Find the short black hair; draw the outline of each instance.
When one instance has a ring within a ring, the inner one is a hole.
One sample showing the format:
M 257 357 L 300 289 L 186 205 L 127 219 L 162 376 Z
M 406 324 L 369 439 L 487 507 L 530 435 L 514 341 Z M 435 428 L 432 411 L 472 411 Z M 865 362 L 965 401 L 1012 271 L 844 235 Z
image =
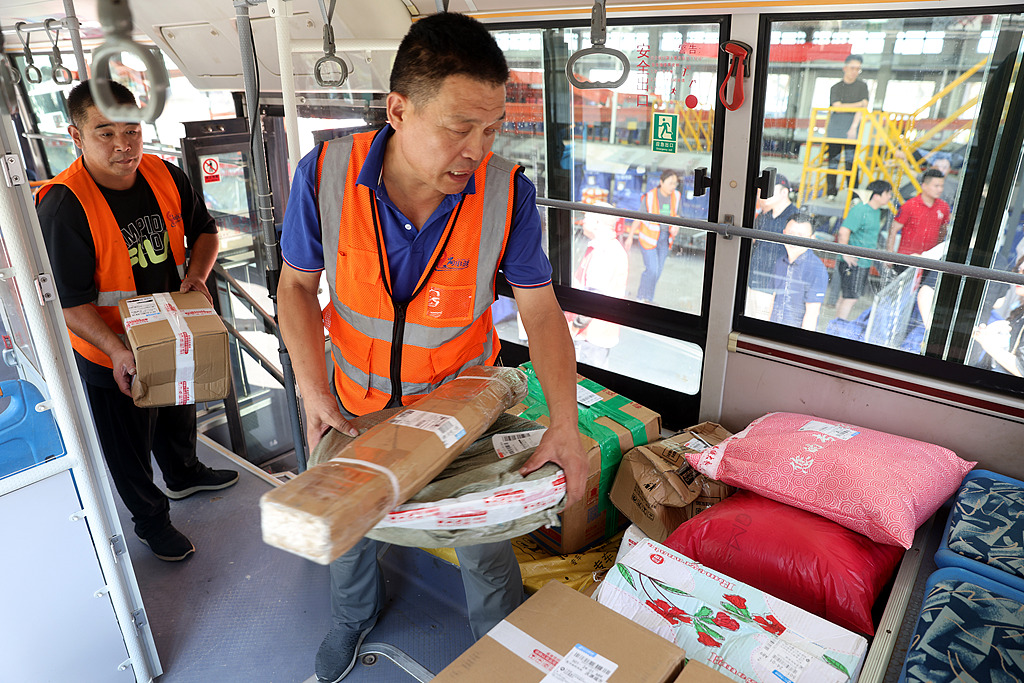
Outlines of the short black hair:
M 930 179 L 938 178 L 942 179 L 945 177 L 943 173 L 937 169 L 931 168 L 925 170 L 921 177 L 921 183 L 922 185 Z
M 459 13 L 442 12 L 416 21 L 400 43 L 390 77 L 390 90 L 421 104 L 430 100 L 448 76 L 463 75 L 489 84 L 504 85 L 508 79 L 510 72 L 502 51 L 487 28 L 477 20 Z
M 791 216 L 788 222 L 805 223 L 811 225 L 813 233 L 814 217 L 810 213 L 800 210 Z
M 679 173 L 675 170 L 666 168 L 661 171 L 659 180 L 659 184 L 663 183 L 671 177 L 676 176 L 674 177 L 680 178 Z
M 88 107 L 94 107 L 95 103 L 89 85 L 90 81 L 86 80 L 75 86 L 69 93 L 67 97 L 67 107 L 70 120 L 72 125 L 81 128 L 86 120 Z M 135 97 L 127 87 L 115 81 L 104 81 L 109 86 L 114 99 L 119 104 L 137 105 Z
M 881 195 L 892 190 L 892 186 L 888 181 L 882 180 L 874 180 L 865 187 L 871 193 L 870 196 L 872 198 L 877 195 Z
M 857 61 L 863 64 L 863 56 L 858 54 L 851 54 L 846 57 L 844 61 L 844 65 L 849 63 L 853 61 Z

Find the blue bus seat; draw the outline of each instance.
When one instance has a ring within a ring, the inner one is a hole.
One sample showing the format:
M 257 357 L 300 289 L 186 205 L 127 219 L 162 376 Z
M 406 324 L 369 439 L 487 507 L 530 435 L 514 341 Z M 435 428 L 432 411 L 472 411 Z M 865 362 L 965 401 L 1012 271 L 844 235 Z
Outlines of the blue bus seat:
M 20 379 L 0 381 L 0 397 L 9 399 L 7 406 L 0 414 L 0 477 L 4 477 L 63 454 L 65 450 L 57 425 L 51 411 L 47 410 L 40 412 L 36 411 L 36 405 L 44 401 L 42 394 L 34 384 Z

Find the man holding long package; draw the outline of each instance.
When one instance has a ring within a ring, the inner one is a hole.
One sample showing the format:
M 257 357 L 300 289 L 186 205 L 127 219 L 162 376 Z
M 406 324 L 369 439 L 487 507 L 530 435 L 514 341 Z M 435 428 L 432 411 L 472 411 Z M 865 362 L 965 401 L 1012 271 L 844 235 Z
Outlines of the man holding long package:
M 489 152 L 505 115 L 505 84 L 510 74 L 502 52 L 483 25 L 461 14 L 443 13 L 416 22 L 401 44 L 394 64 L 387 104 L 388 124 L 375 133 L 363 133 L 322 144 L 303 159 L 296 170 L 280 243 L 285 262 L 278 292 L 281 327 L 303 399 L 308 443 L 312 449 L 330 428 L 355 435 L 347 418 L 414 402 L 467 367 L 495 363 L 500 344 L 489 313 L 499 268 L 510 282 L 531 343 L 531 356 L 550 408 L 551 424 L 534 456 L 523 467 L 524 475 L 549 461 L 561 465 L 567 478 L 567 504 L 582 498 L 587 464 L 577 429 L 574 349 L 550 282 L 550 266 L 543 251 L 535 188 L 518 166 Z M 331 565 L 332 625 L 316 656 L 317 680 L 338 682 L 352 670 L 361 641 L 373 626 L 384 603 L 383 581 L 376 559 L 376 542 L 365 538 Z M 478 639 L 522 601 L 522 580 L 508 541 L 458 549 L 472 632 Z M 317 296 L 321 272 L 325 270 L 332 303 L 321 313 Z M 328 376 L 321 339 L 326 325 L 332 341 L 333 380 Z
M 163 561 L 183 560 L 196 550 L 191 541 L 170 523 L 168 498 L 181 499 L 200 491 L 227 488 L 238 480 L 238 472 L 211 469 L 196 459 L 196 414 L 194 404 L 142 409 L 133 404 L 131 385 L 136 372 L 135 357 L 126 342 L 117 303 L 123 298 L 152 293 L 198 291 L 211 299 L 204 283 L 218 255 L 217 226 L 183 172 L 155 156 L 143 154 L 141 124 L 110 121 L 95 106 L 87 81 L 73 88 L 66 99 L 71 123 L 69 133 L 83 155 L 38 192 L 37 212 L 64 314 L 100 442 L 115 488 L 131 514 L 137 536 Z M 132 92 L 116 82 L 108 84 L 117 103 L 136 105 Z M 154 483 L 151 455 L 157 460 L 168 488 L 166 494 Z M 191 251 L 186 270 L 186 245 Z

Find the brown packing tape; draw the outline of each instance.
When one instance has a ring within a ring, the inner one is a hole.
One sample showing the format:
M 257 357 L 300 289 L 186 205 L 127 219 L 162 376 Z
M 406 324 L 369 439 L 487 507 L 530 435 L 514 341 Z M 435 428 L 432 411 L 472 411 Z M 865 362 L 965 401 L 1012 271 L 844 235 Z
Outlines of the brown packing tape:
M 354 439 L 333 457 L 345 458 L 348 462 L 329 462 L 313 467 L 281 487 L 267 492 L 260 500 L 263 537 L 265 542 L 323 564 L 331 562 L 354 545 L 396 505 L 403 502 L 429 482 L 484 431 L 511 404 L 521 399 L 525 392 L 526 378 L 518 369 L 477 366 L 464 371 L 456 380 L 446 383 L 424 398 Z M 464 431 L 454 442 L 445 443 L 430 431 L 403 423 L 411 415 L 430 413 L 455 419 Z

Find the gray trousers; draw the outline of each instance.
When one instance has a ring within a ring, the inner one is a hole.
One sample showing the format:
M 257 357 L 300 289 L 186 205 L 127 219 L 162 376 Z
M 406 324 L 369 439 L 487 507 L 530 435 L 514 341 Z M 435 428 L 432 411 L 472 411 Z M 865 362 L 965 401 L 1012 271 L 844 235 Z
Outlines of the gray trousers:
M 524 598 L 521 572 L 510 542 L 500 542 L 456 548 L 466 595 L 470 626 L 475 639 L 479 639 L 521 604 Z M 376 558 L 381 542 L 363 538 L 349 551 L 330 564 L 332 613 L 333 626 L 362 631 L 374 621 L 384 606 L 385 598 L 384 581 Z

